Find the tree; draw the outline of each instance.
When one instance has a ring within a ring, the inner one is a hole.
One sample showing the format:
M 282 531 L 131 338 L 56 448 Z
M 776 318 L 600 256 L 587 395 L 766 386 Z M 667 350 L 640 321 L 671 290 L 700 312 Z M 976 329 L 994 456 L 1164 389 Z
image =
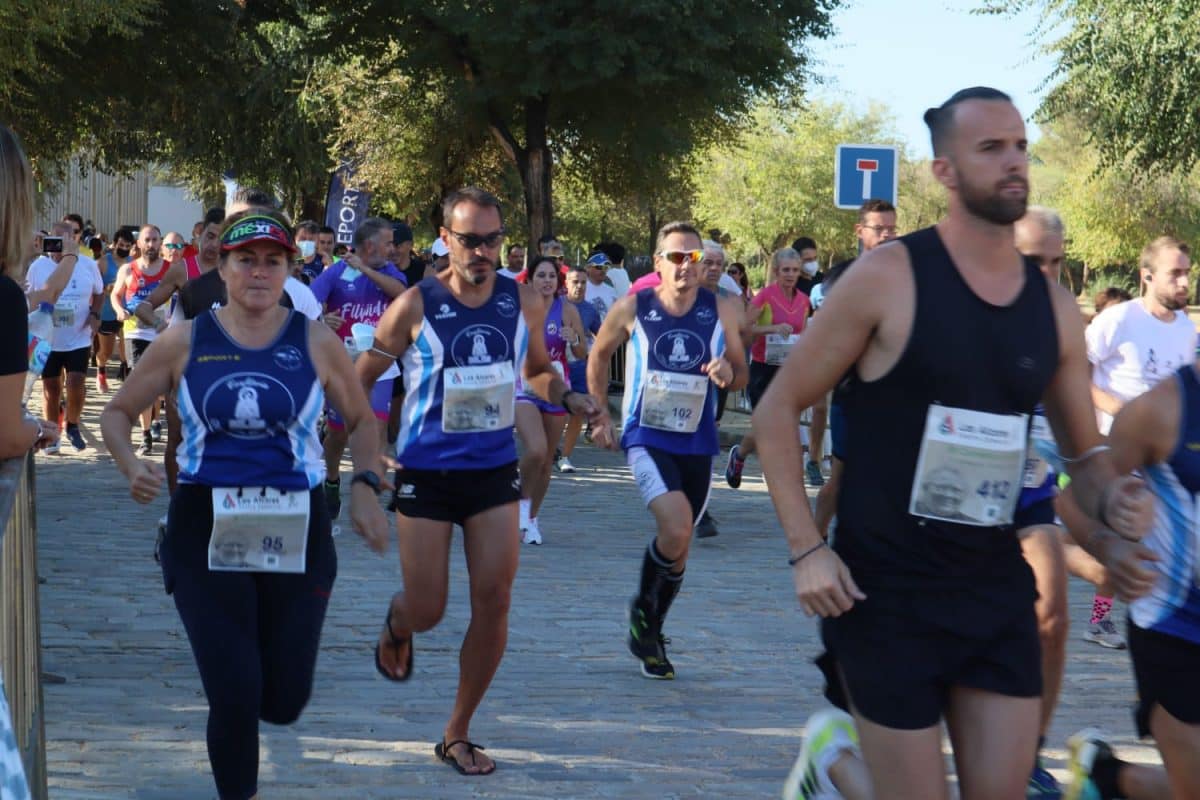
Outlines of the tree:
M 665 180 L 672 162 L 685 156 L 697 142 L 713 141 L 729 135 L 743 121 L 757 93 L 786 94 L 799 88 L 805 72 L 804 39 L 829 34 L 828 12 L 837 0 L 761 0 L 750 7 L 739 0 L 714 0 L 685 6 L 671 0 L 555 0 L 551 2 L 496 0 L 484 8 L 464 2 L 430 3 L 425 0 L 310 0 L 306 17 L 316 38 L 339 60 L 361 58 L 372 76 L 402 74 L 420 94 L 433 86 L 457 111 L 449 126 L 465 129 L 452 136 L 489 136 L 520 175 L 531 240 L 551 230 L 553 219 L 552 191 L 555 160 L 568 153 L 594 186 L 608 194 Z M 254 5 L 270 13 L 290 6 L 289 0 L 262 0 Z
M 857 251 L 852 229 L 857 217 L 853 211 L 837 209 L 833 203 L 834 155 L 837 143 L 854 142 L 903 145 L 883 107 L 873 106 L 864 114 L 854 113 L 841 104 L 812 101 L 802 106 L 761 102 L 754 109 L 750 126 L 732 142 L 716 144 L 697 156 L 694 180 L 697 186 L 696 215 L 703 227 L 719 227 L 731 235 L 733 253 L 744 259 L 761 259 L 800 236 L 811 236 L 831 261 L 850 257 Z M 906 187 L 900 186 L 901 205 L 903 209 Z M 910 171 L 902 166 L 902 176 Z
M 1195 58 L 1200 46 L 1200 19 L 1194 0 L 995 0 L 984 10 L 1001 14 L 1032 7 L 1042 9 L 1043 18 L 1036 33 L 1044 42 L 1045 51 L 1057 57 L 1057 66 L 1047 81 L 1052 87 L 1038 114 L 1042 121 L 1055 121 L 1070 117 L 1080 120 L 1105 164 L 1131 163 L 1141 170 L 1188 170 L 1200 157 L 1200 128 L 1193 123 L 1200 114 L 1200 61 Z

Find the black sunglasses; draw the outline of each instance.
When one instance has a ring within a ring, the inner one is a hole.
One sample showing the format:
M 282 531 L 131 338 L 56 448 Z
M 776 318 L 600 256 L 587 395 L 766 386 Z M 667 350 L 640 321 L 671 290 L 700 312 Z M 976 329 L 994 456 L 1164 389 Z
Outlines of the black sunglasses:
M 499 245 L 506 233 L 505 228 L 502 228 L 489 234 L 483 235 L 468 233 L 462 233 L 447 229 L 459 242 L 460 244 L 469 249 L 476 249 L 483 245 L 489 248 L 493 248 Z

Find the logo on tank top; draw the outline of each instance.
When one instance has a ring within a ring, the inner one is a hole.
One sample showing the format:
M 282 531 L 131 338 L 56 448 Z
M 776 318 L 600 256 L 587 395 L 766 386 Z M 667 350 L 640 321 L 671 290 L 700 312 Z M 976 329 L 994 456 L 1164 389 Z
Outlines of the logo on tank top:
M 435 318 L 437 320 L 443 320 L 457 317 L 456 312 L 452 310 L 448 304 L 444 303 L 440 305 L 440 306 Z
M 225 433 L 237 439 L 262 439 L 287 431 L 288 425 L 296 416 L 296 405 L 292 394 L 284 384 L 273 377 L 259 373 L 236 373 L 212 385 L 204 396 L 201 406 L 201 413 L 209 430 L 216 433 Z
M 558 327 L 555 322 L 551 321 L 546 322 L 546 332 L 547 336 L 553 336 L 557 335 L 558 331 Z
M 517 312 L 517 305 L 512 295 L 508 294 L 501 294 L 495 298 L 495 307 L 500 315 L 506 318 L 513 318 Z
M 715 320 L 716 315 L 713 309 L 706 306 L 698 309 L 695 314 L 695 318 L 700 324 L 705 325 L 711 324 Z
M 283 345 L 275 350 L 272 355 L 275 364 L 282 369 L 289 371 L 294 371 L 299 369 L 303 362 L 303 357 L 299 349 L 291 345 Z
M 647 313 L 645 317 L 647 321 L 656 322 L 661 321 L 661 317 L 657 311 L 657 310 L 652 308 Z
M 704 342 L 696 333 L 686 330 L 671 330 L 658 337 L 654 344 L 653 351 L 659 362 L 666 365 L 675 370 L 684 371 L 691 369 L 700 363 L 704 356 L 705 348 Z
M 450 345 L 450 354 L 456 366 L 468 366 L 485 365 L 511 359 L 508 338 L 498 329 L 490 325 L 477 324 L 466 327 L 455 336 Z

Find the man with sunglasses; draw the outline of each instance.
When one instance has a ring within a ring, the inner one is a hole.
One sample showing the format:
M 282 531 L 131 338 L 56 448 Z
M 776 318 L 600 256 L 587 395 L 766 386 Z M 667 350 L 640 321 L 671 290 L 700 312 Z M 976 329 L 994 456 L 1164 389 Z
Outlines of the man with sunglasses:
M 400 358 L 405 384 L 405 405 L 396 453 L 399 464 L 392 509 L 396 511 L 404 589 L 391 597 L 376 648 L 375 667 L 387 680 L 406 681 L 413 675 L 414 633 L 431 630 L 444 616 L 448 587 L 450 541 L 454 525 L 462 525 L 470 585 L 472 618 L 463 641 L 456 703 L 434 754 L 463 775 L 490 774 L 496 765 L 469 736 L 470 722 L 499 665 L 506 646 L 511 590 L 519 555 L 517 456 L 513 436 L 516 388 L 593 419 L 599 412 L 589 395 L 572 391 L 550 364 L 543 337 L 528 332 L 544 330 L 545 305 L 534 290 L 495 275 L 505 232 L 498 199 L 474 186 L 453 192 L 445 199 L 439 239 L 448 250 L 449 266 L 400 296 L 385 311 L 376 328 L 373 344 L 356 362 L 357 374 L 369 395 L 378 379 Z
M 623 430 L 619 440 L 643 498 L 654 517 L 657 530 L 644 555 L 639 588 L 630 606 L 629 650 L 641 663 L 642 675 L 655 679 L 674 679 L 674 669 L 667 656 L 662 630 L 666 615 L 681 586 L 695 523 L 703 514 L 710 492 L 712 459 L 719 451 L 715 420 L 716 388 L 736 390 L 746 385 L 748 371 L 739 333 L 741 310 L 739 301 L 719 298 L 701 285 L 701 264 L 704 252 L 699 231 L 689 223 L 673 222 L 658 231 L 654 263 L 661 285 L 624 296 L 609 310 L 588 360 L 588 386 L 601 410 L 593 427 L 593 442 L 614 450 L 619 442 L 605 405 L 611 356 L 629 340 L 623 409 Z

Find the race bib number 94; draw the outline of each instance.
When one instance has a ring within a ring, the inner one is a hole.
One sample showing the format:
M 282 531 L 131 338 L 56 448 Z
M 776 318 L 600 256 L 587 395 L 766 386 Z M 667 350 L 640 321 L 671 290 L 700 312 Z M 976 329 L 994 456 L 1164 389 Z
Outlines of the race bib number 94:
M 910 497 L 909 513 L 919 517 L 979 526 L 997 526 L 1011 523 L 1021 488 L 1026 456 L 1026 414 L 994 414 L 936 405 L 930 405 Z

